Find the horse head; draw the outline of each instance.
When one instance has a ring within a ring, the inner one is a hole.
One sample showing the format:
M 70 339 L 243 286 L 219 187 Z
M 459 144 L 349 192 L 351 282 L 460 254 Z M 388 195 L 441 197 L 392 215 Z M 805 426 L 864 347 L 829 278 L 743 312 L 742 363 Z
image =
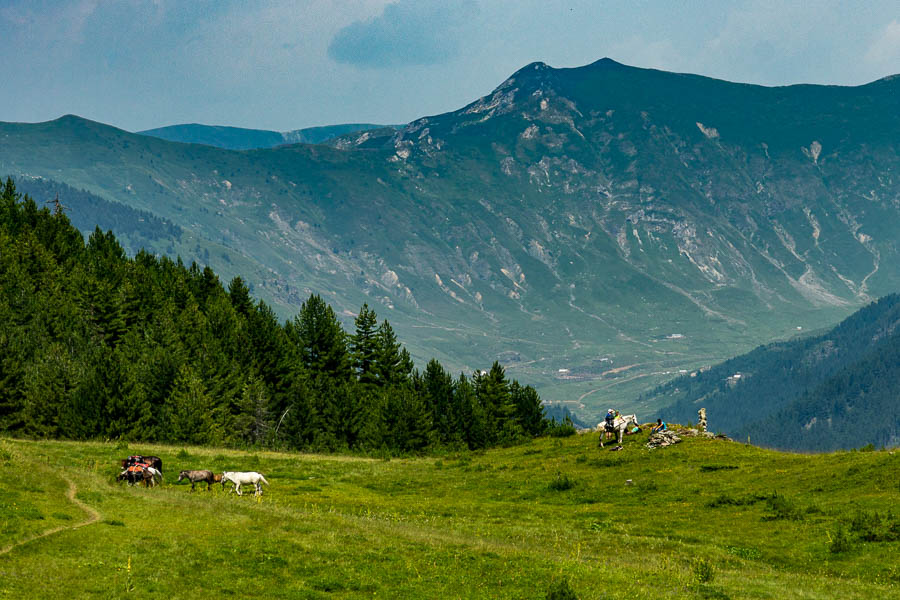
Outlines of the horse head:
M 188 477 L 188 472 L 184 470 L 182 470 L 181 472 L 180 470 L 179 476 L 177 481 L 179 482 Z

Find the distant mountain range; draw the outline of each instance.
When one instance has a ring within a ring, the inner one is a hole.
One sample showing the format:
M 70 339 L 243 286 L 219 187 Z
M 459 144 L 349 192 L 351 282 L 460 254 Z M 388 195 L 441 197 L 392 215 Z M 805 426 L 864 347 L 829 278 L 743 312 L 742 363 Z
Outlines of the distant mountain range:
M 890 78 L 857 87 L 803 85 L 769 88 L 627 66 L 605 59 L 580 68 L 555 69 L 538 62 L 519 70 L 493 92 L 456 111 L 415 121 L 396 132 L 382 129 L 344 135 L 329 145 L 294 145 L 238 152 L 204 145 L 188 145 L 130 133 L 72 116 L 37 124 L 0 124 L 0 173 L 57 180 L 172 221 L 198 240 L 184 258 L 206 260 L 222 275 L 236 274 L 238 256 L 256 290 L 288 317 L 311 291 L 319 292 L 349 320 L 364 301 L 389 320 L 421 366 L 432 355 L 451 368 L 473 368 L 499 358 L 513 377 L 537 386 L 544 399 L 568 401 L 577 414 L 591 418 L 611 404 L 650 417 L 660 408 L 657 400 L 635 400 L 639 393 L 684 372 L 717 363 L 758 345 L 838 322 L 873 299 L 900 290 L 900 78 Z
M 308 128 L 282 132 L 222 126 L 214 126 L 199 124 L 180 124 L 137 132 L 140 134 L 176 142 L 202 144 L 226 149 L 237 150 L 268 148 L 286 144 L 304 143 L 311 144 L 321 144 L 345 135 L 377 129 L 396 130 L 393 126 L 369 124 L 343 124 Z
M 698 406 L 707 408 L 711 427 L 740 439 L 749 438 L 753 443 L 784 449 L 815 451 L 855 448 L 867 444 L 892 447 L 900 444 L 900 295 L 893 294 L 862 309 L 826 333 L 760 347 L 750 353 L 731 359 L 709 370 L 681 377 L 649 393 L 647 399 L 663 404 L 676 403 L 665 411 L 664 418 L 681 423 L 696 421 Z

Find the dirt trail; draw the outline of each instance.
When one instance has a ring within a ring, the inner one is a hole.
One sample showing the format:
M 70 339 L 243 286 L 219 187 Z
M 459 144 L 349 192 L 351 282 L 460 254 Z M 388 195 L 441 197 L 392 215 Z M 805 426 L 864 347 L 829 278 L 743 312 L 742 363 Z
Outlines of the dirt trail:
M 0 556 L 8 553 L 16 548 L 38 539 L 40 539 L 65 530 L 73 530 L 97 522 L 101 517 L 100 513 L 76 498 L 77 489 L 74 482 L 66 476 L 62 475 L 68 484 L 68 489 L 66 493 L 66 498 L 81 509 L 88 514 L 88 519 L 72 526 L 60 526 L 43 532 L 10 545 L 4 548 L 0 549 Z

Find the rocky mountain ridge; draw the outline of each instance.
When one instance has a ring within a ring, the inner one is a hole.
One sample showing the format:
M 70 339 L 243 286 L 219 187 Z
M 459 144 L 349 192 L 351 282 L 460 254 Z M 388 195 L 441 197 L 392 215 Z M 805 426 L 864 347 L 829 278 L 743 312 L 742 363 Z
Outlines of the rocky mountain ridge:
M 808 85 L 768 88 L 630 67 L 605 59 L 584 67 L 558 70 L 539 62 L 522 68 L 488 95 L 454 112 L 418 119 L 397 132 L 379 131 L 339 137 L 331 147 L 301 145 L 237 152 L 153 140 L 72 118 L 45 124 L 0 126 L 0 170 L 55 178 L 172 220 L 202 237 L 240 252 L 269 273 L 253 284 L 286 313 L 313 290 L 350 315 L 365 300 L 390 319 L 419 362 L 431 356 L 461 368 L 498 356 L 518 379 L 536 384 L 545 398 L 569 401 L 587 414 L 609 400 L 627 406 L 638 392 L 683 370 L 718 361 L 762 343 L 838 320 L 873 298 L 900 289 L 899 232 L 895 225 L 900 214 L 900 81 L 888 79 L 853 88 Z M 637 402 L 630 407 L 644 412 L 657 408 Z M 213 254 L 212 267 L 228 273 Z

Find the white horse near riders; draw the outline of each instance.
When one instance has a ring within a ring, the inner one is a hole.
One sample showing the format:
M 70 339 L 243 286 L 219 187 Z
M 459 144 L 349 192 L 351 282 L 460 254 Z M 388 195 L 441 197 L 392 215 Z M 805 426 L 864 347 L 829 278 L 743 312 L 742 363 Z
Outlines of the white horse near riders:
M 636 415 L 633 414 L 629 415 L 620 415 L 615 418 L 612 424 L 612 432 L 617 433 L 617 442 L 619 446 L 621 446 L 624 434 L 630 427 L 635 426 L 640 427 Z M 604 421 L 597 425 L 597 430 L 601 432 L 610 431 L 606 429 L 606 422 Z M 599 444 L 602 449 L 603 447 L 603 435 L 601 435 Z
M 241 484 L 251 484 L 255 485 L 255 495 L 259 496 L 262 495 L 261 483 L 270 484 L 263 475 L 257 472 L 224 472 L 221 479 L 223 488 L 226 482 L 232 482 L 234 486 L 233 490 L 240 496 L 242 495 L 241 488 Z

